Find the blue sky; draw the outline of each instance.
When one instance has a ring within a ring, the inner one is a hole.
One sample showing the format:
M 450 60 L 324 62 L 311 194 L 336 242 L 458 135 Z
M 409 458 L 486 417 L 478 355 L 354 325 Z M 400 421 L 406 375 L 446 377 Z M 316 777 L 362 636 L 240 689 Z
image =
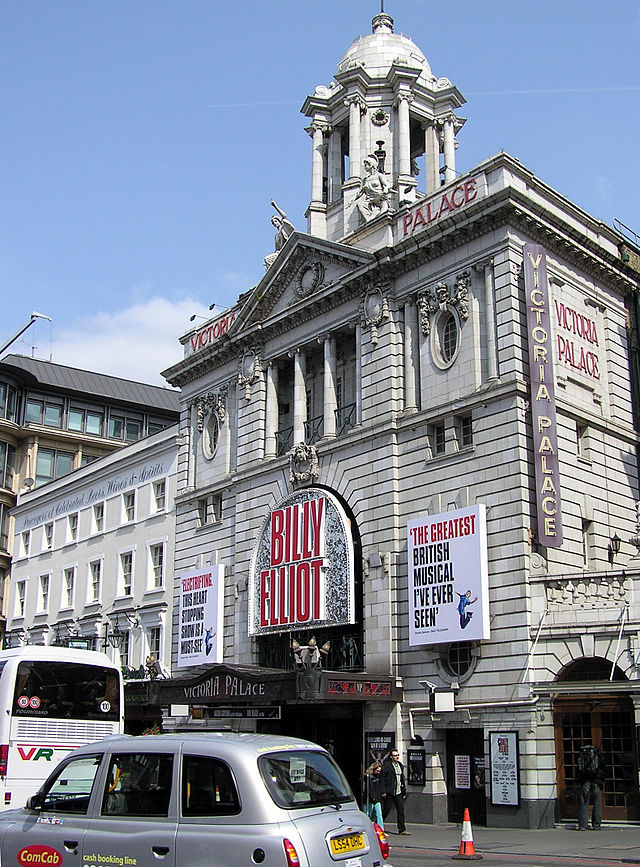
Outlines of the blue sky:
M 262 258 L 273 250 L 270 199 L 274 198 L 298 229 L 307 229 L 304 214 L 310 198 L 311 143 L 299 108 L 317 84 L 329 84 L 339 59 L 358 35 L 368 33 L 380 0 L 102 0 L 5 0 L 0 7 L 0 84 L 3 131 L 0 146 L 0 266 L 3 314 L 0 343 L 28 321 L 32 309 L 52 316 L 52 324 L 40 320 L 11 350 L 145 381 L 162 382 L 158 372 L 180 358 L 178 336 L 187 330 L 191 313 L 205 314 L 212 301 L 226 307 L 263 276 Z M 461 113 L 468 121 L 458 136 L 457 170 L 462 173 L 501 149 L 509 152 L 548 184 L 607 224 L 617 218 L 640 234 L 640 173 L 638 151 L 640 119 L 640 0 L 447 0 L 384 0 L 397 30 L 410 36 L 424 52 L 435 75 L 448 77 L 468 100 Z

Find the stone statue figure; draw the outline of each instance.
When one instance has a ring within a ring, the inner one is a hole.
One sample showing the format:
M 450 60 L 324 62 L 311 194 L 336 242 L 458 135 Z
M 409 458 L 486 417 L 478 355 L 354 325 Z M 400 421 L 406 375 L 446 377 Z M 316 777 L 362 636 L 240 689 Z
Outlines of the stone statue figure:
M 274 242 L 274 252 L 266 256 L 264 260 L 264 264 L 267 269 L 271 266 L 284 246 L 286 242 L 295 230 L 284 211 L 272 200 L 270 203 L 278 213 L 272 216 L 271 221 L 276 230 Z
M 382 213 L 386 213 L 388 208 L 389 184 L 384 174 L 380 171 L 377 156 L 370 154 L 363 159 L 363 166 L 366 174 L 361 183 L 361 188 L 355 200 L 356 206 L 360 215 L 365 222 Z

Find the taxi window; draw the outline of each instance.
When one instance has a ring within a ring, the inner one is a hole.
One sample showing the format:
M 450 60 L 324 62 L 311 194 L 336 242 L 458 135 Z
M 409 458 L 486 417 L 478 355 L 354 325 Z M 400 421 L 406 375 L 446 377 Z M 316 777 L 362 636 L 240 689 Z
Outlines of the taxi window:
M 267 754 L 258 758 L 258 765 L 263 779 L 272 798 L 279 806 L 290 809 L 341 803 L 352 800 L 353 796 L 342 773 L 329 756 L 322 752 L 306 750 L 293 750 Z
M 219 759 L 201 756 L 185 755 L 183 761 L 182 813 L 184 817 L 231 815 L 240 813 L 240 802 L 234 779 L 229 766 Z
M 107 775 L 101 810 L 102 815 L 167 817 L 172 788 L 173 762 L 173 755 L 152 753 L 126 753 L 112 755 Z
M 46 785 L 43 793 L 41 812 L 48 812 L 86 814 L 88 809 L 91 792 L 95 778 L 101 759 L 101 755 L 90 755 L 74 759 L 65 764 Z

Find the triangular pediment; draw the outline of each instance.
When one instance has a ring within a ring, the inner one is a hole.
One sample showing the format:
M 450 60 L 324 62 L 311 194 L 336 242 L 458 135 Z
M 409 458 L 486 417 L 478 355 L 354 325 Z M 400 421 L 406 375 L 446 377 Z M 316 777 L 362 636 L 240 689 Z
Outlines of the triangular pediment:
M 292 235 L 258 284 L 252 289 L 239 317 L 241 321 L 237 326 L 243 328 L 258 323 L 262 323 L 317 298 L 345 279 L 351 273 L 369 265 L 375 258 L 370 252 L 296 232 Z

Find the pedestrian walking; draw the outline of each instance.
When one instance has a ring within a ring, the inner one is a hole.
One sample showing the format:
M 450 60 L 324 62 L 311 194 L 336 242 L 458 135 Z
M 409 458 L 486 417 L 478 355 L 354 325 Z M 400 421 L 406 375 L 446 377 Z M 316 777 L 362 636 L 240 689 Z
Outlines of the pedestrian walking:
M 384 830 L 382 810 L 383 791 L 381 777 L 382 765 L 378 760 L 366 769 L 367 781 L 367 815 Z
M 381 775 L 381 782 L 383 790 L 382 801 L 382 814 L 385 821 L 394 805 L 396 809 L 398 833 L 405 836 L 411 834 L 406 829 L 405 821 L 404 800 L 406 796 L 406 787 L 404 769 L 398 750 L 394 748 L 383 763 Z
M 578 818 L 578 827 L 581 832 L 589 829 L 589 805 L 592 805 L 592 814 L 591 818 L 593 830 L 599 830 L 601 826 L 602 804 L 602 789 L 606 774 L 606 764 L 598 749 L 593 745 L 588 745 L 581 748 L 577 761 L 577 780 L 580 787 L 580 794 Z

